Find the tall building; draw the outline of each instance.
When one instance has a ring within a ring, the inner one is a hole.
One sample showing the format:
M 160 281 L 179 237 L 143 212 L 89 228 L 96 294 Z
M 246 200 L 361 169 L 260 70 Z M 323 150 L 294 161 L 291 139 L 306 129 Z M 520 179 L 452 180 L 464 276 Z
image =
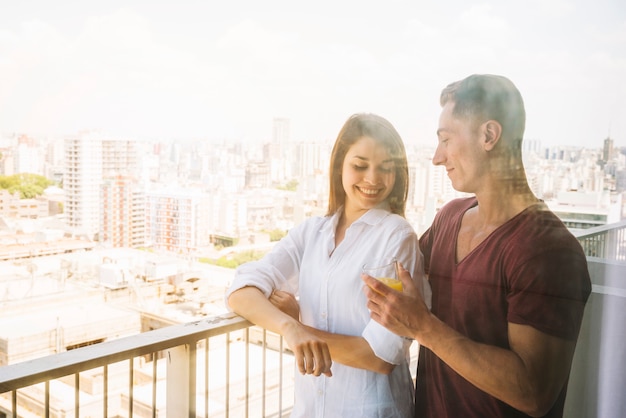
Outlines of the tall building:
M 322 172 L 327 173 L 329 169 L 330 157 L 330 151 L 326 144 L 311 142 L 299 142 L 295 147 L 295 153 L 291 159 L 294 164 L 293 174 L 299 178 L 303 178 L 309 176 Z
M 114 178 L 119 175 L 123 175 L 131 177 L 135 175 L 138 167 L 136 145 L 134 141 L 107 137 L 97 133 L 85 133 L 65 140 L 65 170 L 63 182 L 66 193 L 66 211 L 68 224 L 77 234 L 85 234 L 90 237 L 95 238 L 100 229 L 101 213 L 101 186 L 106 178 Z
M 273 133 L 272 142 L 276 144 L 280 147 L 280 157 L 287 157 L 289 152 L 290 130 L 290 120 L 286 118 L 274 118 L 273 123 Z
M 65 208 L 67 225 L 77 234 L 87 234 L 90 238 L 94 238 L 99 230 L 100 214 L 100 186 L 102 182 L 102 139 L 92 134 L 84 134 L 79 136 L 65 139 L 65 171 L 63 181 L 63 187 L 66 191 L 66 201 Z
M 211 208 L 209 212 L 209 227 L 215 243 L 220 243 L 220 240 L 233 242 L 243 237 L 247 237 L 249 233 L 248 226 L 248 200 L 246 196 L 240 193 L 229 193 L 225 194 L 213 195 L 211 201 Z
M 249 162 L 245 169 L 245 187 L 250 189 L 269 188 L 271 184 L 270 168 L 268 164 L 264 162 Z
M 138 171 L 138 154 L 136 141 L 132 140 L 113 138 L 102 138 L 102 160 L 103 178 L 113 178 L 120 175 L 136 178 Z
M 131 177 L 118 176 L 105 179 L 101 188 L 101 215 L 99 240 L 114 247 L 137 248 L 146 246 L 145 196 L 137 183 Z
M 202 191 L 194 189 L 182 189 L 178 187 L 164 189 L 146 192 L 146 224 L 148 228 L 147 237 L 154 248 L 185 255 L 195 251 L 210 244 L 209 218 L 210 204 L 210 196 Z
M 614 140 L 609 137 L 607 137 L 604 141 L 603 145 L 602 160 L 605 163 L 609 162 L 612 159 L 614 151 Z
M 290 121 L 286 118 L 275 118 L 273 121 L 273 135 L 268 154 L 269 160 L 265 159 L 270 165 L 272 181 L 279 183 L 292 178 L 292 158 L 290 158 Z
M 18 139 L 18 143 L 14 155 L 15 163 L 14 161 L 15 173 L 29 173 L 43 175 L 43 164 L 44 160 L 42 150 L 38 143 L 32 138 L 22 134 Z

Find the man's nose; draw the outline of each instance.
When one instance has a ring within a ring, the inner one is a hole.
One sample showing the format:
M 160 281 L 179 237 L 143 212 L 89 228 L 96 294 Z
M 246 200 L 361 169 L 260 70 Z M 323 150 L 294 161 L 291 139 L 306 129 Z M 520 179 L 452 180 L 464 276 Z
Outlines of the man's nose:
M 441 165 L 445 163 L 445 154 L 442 150 L 440 145 L 438 145 L 433 156 L 432 161 L 433 165 Z

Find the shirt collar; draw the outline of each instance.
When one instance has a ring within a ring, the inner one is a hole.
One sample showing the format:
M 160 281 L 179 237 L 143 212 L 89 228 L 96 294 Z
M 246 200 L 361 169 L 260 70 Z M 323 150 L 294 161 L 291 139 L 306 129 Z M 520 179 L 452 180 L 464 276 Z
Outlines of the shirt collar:
M 375 207 L 369 210 L 352 224 L 363 223 L 373 226 L 379 223 L 390 214 L 391 210 L 389 203 L 385 201 L 379 204 Z M 330 218 L 329 220 L 321 230 L 322 231 L 330 229 L 333 231 L 335 230 L 339 221 L 340 215 L 343 211 L 343 207 L 340 207 Z

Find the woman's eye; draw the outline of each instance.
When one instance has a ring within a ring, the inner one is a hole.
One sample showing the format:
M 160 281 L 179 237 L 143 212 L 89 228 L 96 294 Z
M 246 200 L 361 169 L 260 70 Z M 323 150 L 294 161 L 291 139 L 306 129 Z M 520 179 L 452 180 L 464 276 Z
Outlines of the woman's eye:
M 369 167 L 365 166 L 353 165 L 353 168 L 357 171 L 362 171 L 367 169 Z
M 381 166 L 380 171 L 384 173 L 389 173 L 393 171 L 392 168 L 382 167 Z

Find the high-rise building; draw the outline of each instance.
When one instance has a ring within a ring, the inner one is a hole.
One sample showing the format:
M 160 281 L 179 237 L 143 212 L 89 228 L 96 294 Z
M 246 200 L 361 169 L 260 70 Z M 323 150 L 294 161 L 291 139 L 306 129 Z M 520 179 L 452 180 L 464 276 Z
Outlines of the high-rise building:
M 311 142 L 298 142 L 295 147 L 295 153 L 291 159 L 294 164 L 293 174 L 299 178 L 303 178 L 309 176 L 322 172 L 327 173 L 329 169 L 330 157 L 330 151 L 326 144 Z
M 272 142 L 276 144 L 280 147 L 281 157 L 286 157 L 289 151 L 290 131 L 290 120 L 286 118 L 274 118 L 273 123 L 273 133 Z
M 237 239 L 248 236 L 248 199 L 244 194 L 238 193 L 231 193 L 227 194 L 213 195 L 211 203 L 211 208 L 209 212 L 211 214 L 209 227 L 212 231 L 212 235 Z
M 68 226 L 72 228 L 76 234 L 85 234 L 90 237 L 95 237 L 100 230 L 101 212 L 101 186 L 105 178 L 114 178 L 120 175 L 131 177 L 135 175 L 138 167 L 136 147 L 134 141 L 107 137 L 100 134 L 89 132 L 65 140 L 65 171 L 63 181 L 66 192 L 66 210 Z
M 67 225 L 77 234 L 85 234 L 93 239 L 99 230 L 100 214 L 100 186 L 102 182 L 102 139 L 94 134 L 84 134 L 65 140 L 65 171 L 63 181 L 63 186 L 66 191 L 66 201 L 65 208 Z
M 178 187 L 172 187 L 164 189 L 146 192 L 146 224 L 148 228 L 147 237 L 154 248 L 185 255 L 195 251 L 210 244 L 209 218 L 210 204 L 210 196 L 198 189 L 182 189 Z
M 266 160 L 270 165 L 272 181 L 280 183 L 292 177 L 292 158 L 290 158 L 290 121 L 286 118 L 274 118 L 273 123 L 273 135 L 269 152 L 269 160 Z
M 138 248 L 146 245 L 145 197 L 137 182 L 130 178 L 122 176 L 105 179 L 101 188 L 101 215 L 99 240 L 114 247 Z
M 34 139 L 25 135 L 21 135 L 18 139 L 18 143 L 14 154 L 15 164 L 14 162 L 15 169 L 15 173 L 29 173 L 43 175 L 43 167 L 44 159 L 41 147 L 39 145 Z
M 264 162 L 249 162 L 245 169 L 245 187 L 253 189 L 265 188 L 269 188 L 271 184 L 270 168 L 268 164 Z
M 612 159 L 614 151 L 614 140 L 609 137 L 607 137 L 604 141 L 603 145 L 602 160 L 605 163 L 609 162 Z

